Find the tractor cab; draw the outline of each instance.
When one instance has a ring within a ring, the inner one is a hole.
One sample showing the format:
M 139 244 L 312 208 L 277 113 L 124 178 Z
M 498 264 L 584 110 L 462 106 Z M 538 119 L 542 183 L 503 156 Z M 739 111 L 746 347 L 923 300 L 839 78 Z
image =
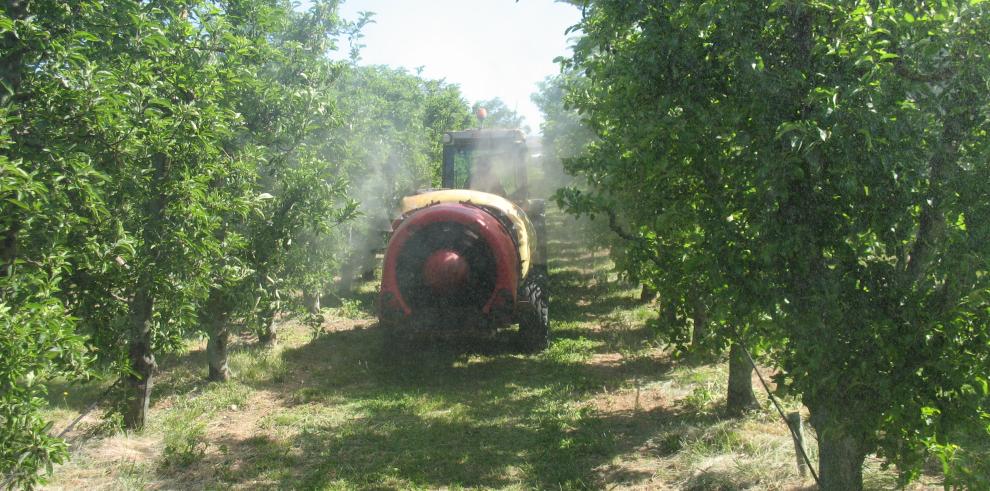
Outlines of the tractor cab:
M 529 192 L 527 157 L 528 151 L 524 133 L 518 129 L 474 129 L 446 133 L 443 138 L 442 187 L 449 189 L 468 189 L 495 194 L 519 204 L 523 204 L 530 198 Z

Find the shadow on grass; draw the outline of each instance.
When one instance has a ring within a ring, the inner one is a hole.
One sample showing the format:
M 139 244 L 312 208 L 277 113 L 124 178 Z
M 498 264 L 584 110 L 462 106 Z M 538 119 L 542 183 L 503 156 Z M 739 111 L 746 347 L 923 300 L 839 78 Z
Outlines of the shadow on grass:
M 64 409 L 76 412 L 81 412 L 85 410 L 113 384 L 115 379 L 96 378 L 88 381 L 68 383 L 63 380 L 56 380 L 46 384 L 47 393 L 46 398 L 48 407 L 55 409 Z
M 643 447 L 664 423 L 680 417 L 676 410 L 660 405 L 648 410 L 597 411 L 592 401 L 645 380 L 665 379 L 672 366 L 649 356 L 622 356 L 612 350 L 615 346 L 642 347 L 638 342 L 650 337 L 647 328 L 612 330 L 597 325 L 609 315 L 640 306 L 629 289 L 594 277 L 608 261 L 603 253 L 590 257 L 586 248 L 565 241 L 551 244 L 556 255 L 551 264 L 552 326 L 556 326 L 554 346 L 540 355 L 526 356 L 515 353 L 511 333 L 466 344 L 411 346 L 403 353 L 383 352 L 383 332 L 374 324 L 326 333 L 298 347 L 285 347 L 281 352 L 279 373 L 245 375 L 236 381 L 277 398 L 278 411 L 266 416 L 260 424 L 264 431 L 246 436 L 225 435 L 210 443 L 221 450 L 207 453 L 196 465 L 198 474 L 212 474 L 215 482 L 273 488 L 346 488 L 381 489 L 461 487 L 498 488 L 515 485 L 538 489 L 593 489 L 603 487 L 598 469 L 610 464 L 616 457 Z M 178 357 L 170 370 L 179 374 L 158 387 L 162 394 L 187 391 L 205 376 L 205 358 L 201 350 Z M 156 474 L 166 487 L 185 487 L 193 472 L 165 468 Z M 650 478 L 647 472 L 628 470 L 609 479 L 635 481 Z M 374 293 L 362 291 L 360 304 L 373 305 Z M 251 353 L 259 348 L 239 345 L 233 351 Z
M 551 270 L 551 305 L 550 314 L 553 321 L 564 323 L 585 323 L 600 324 L 607 321 L 609 316 L 623 312 L 629 312 L 642 308 L 648 309 L 653 308 L 639 300 L 636 290 L 618 282 L 610 282 L 591 278 L 589 274 L 577 270 L 567 269 L 561 270 Z
M 503 487 L 519 482 L 530 488 L 598 488 L 601 484 L 595 470 L 616 456 L 644 445 L 659 422 L 675 416 L 666 410 L 599 414 L 584 407 L 580 401 L 641 379 L 660 377 L 671 368 L 648 358 L 621 359 L 604 365 L 554 359 L 554 349 L 536 357 L 514 354 L 508 344 L 497 344 L 481 355 L 466 353 L 458 347 L 441 347 L 399 354 L 382 352 L 383 333 L 376 327 L 330 332 L 300 347 L 285 349 L 282 353 L 286 376 L 239 381 L 254 388 L 268 391 L 280 399 L 280 415 L 272 415 L 271 427 L 290 436 L 280 439 L 254 435 L 243 439 L 225 437 L 214 443 L 224 451 L 207 455 L 198 467 L 216 472 L 216 480 L 233 483 L 267 483 L 278 488 L 319 488 L 341 486 L 369 489 L 390 489 L 410 487 Z M 162 470 L 157 477 L 178 486 L 190 478 L 172 470 Z M 342 421 L 333 416 L 335 405 L 346 405 L 352 416 Z
M 539 356 L 519 356 L 506 345 L 495 345 L 482 356 L 466 353 L 458 347 L 442 346 L 402 353 L 382 352 L 383 331 L 372 327 L 332 332 L 299 347 L 282 350 L 285 375 L 239 381 L 280 398 L 279 411 L 266 426 L 281 438 L 254 434 L 245 438 L 223 437 L 213 443 L 224 451 L 207 455 L 197 468 L 219 482 L 281 488 L 314 488 L 341 487 L 367 489 L 466 487 L 499 488 L 521 483 L 528 488 L 594 489 L 603 486 L 601 471 L 618 456 L 656 444 L 650 441 L 659 430 L 669 425 L 706 426 L 723 419 L 721 415 L 692 413 L 680 407 L 603 412 L 589 410 L 581 401 L 614 392 L 636 380 L 666 380 L 672 366 L 648 357 L 619 358 L 608 363 L 570 362 L 554 358 L 554 348 Z M 605 474 L 608 482 L 640 482 L 649 478 L 649 473 L 625 469 Z M 157 475 L 168 486 L 182 487 L 191 484 L 192 474 L 165 469 Z M 349 416 L 341 420 L 333 414 L 346 405 Z

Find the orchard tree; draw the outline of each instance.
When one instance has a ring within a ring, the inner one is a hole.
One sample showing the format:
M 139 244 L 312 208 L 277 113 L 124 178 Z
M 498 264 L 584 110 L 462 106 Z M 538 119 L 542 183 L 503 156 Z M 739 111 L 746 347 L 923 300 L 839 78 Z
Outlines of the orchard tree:
M 442 156 L 442 137 L 445 132 L 468 128 L 472 119 L 467 104 L 457 87 L 440 80 L 424 79 L 421 74 L 380 66 L 359 66 L 351 64 L 343 74 L 336 90 L 338 106 L 347 123 L 334 132 L 337 149 L 353 185 L 353 195 L 359 202 L 362 219 L 346 225 L 344 247 L 338 248 L 342 262 L 340 290 L 347 292 L 357 271 L 367 272 L 374 257 L 372 251 L 383 246 L 381 231 L 389 229 L 391 216 L 401 198 L 420 189 L 440 186 L 440 171 Z
M 37 470 L 65 460 L 66 444 L 49 434 L 51 424 L 41 419 L 38 412 L 44 405 L 47 383 L 56 378 L 78 379 L 87 376 L 90 358 L 82 337 L 75 332 L 75 321 L 56 294 L 63 287 L 69 270 L 68 257 L 75 253 L 65 239 L 72 228 L 81 226 L 87 216 L 74 213 L 68 202 L 73 199 L 88 200 L 91 206 L 99 206 L 99 197 L 92 196 L 86 188 L 99 178 L 84 161 L 63 162 L 69 169 L 54 168 L 43 172 L 21 158 L 10 159 L 0 153 L 0 198 L 2 202 L 0 224 L 7 233 L 0 270 L 0 328 L 4 334 L 0 340 L 0 473 L 5 481 L 2 485 L 31 487 L 37 479 Z M 9 105 L 0 109 L 0 125 L 12 124 Z M 9 136 L 3 132 L 0 136 L 0 152 L 11 151 Z
M 549 76 L 538 84 L 538 91 L 531 96 L 532 101 L 537 105 L 544 117 L 544 121 L 540 128 L 544 153 L 552 159 L 560 161 L 577 157 L 585 153 L 589 144 L 594 140 L 594 135 L 577 110 L 564 100 L 569 92 L 579 92 L 586 79 L 573 71 L 567 71 L 557 75 Z
M 248 187 L 253 198 L 246 214 L 236 210 L 217 217 L 221 224 L 217 234 L 224 242 L 225 253 L 213 270 L 207 301 L 200 305 L 199 318 L 209 337 L 207 347 L 210 380 L 222 381 L 231 376 L 227 364 L 227 348 L 232 328 L 237 324 L 251 326 L 264 346 L 273 346 L 277 341 L 276 320 L 279 314 L 298 311 L 297 290 L 307 301 L 331 278 L 336 267 L 337 243 L 332 240 L 336 226 L 354 216 L 355 205 L 347 198 L 348 176 L 332 134 L 342 122 L 332 97 L 344 64 L 330 60 L 340 35 L 355 32 L 362 26 L 339 20 L 336 1 L 317 1 L 301 13 L 286 3 L 260 0 L 231 3 L 207 17 L 208 40 L 219 39 L 224 45 L 208 48 L 225 54 L 216 61 L 224 67 L 218 74 L 226 88 L 224 103 L 244 119 L 223 147 L 252 165 L 240 178 L 214 182 L 220 188 Z
M 574 179 L 564 171 L 563 162 L 584 154 L 595 137 L 576 109 L 565 103 L 565 95 L 571 91 L 577 91 L 584 79 L 574 72 L 566 72 L 546 78 L 538 84 L 538 91 L 530 97 L 543 114 L 544 120 L 540 128 L 542 139 L 542 161 L 544 185 L 547 195 L 551 195 L 556 188 L 574 184 Z
M 255 212 L 231 224 L 232 229 L 243 236 L 245 249 L 238 254 L 239 262 L 252 271 L 248 281 L 216 286 L 231 303 L 216 303 L 217 313 L 241 315 L 256 330 L 262 345 L 273 346 L 277 339 L 275 324 L 278 313 L 293 309 L 287 292 L 301 290 L 308 294 L 333 274 L 334 263 L 324 239 L 334 226 L 353 217 L 354 205 L 347 197 L 348 177 L 332 133 L 342 123 L 334 102 L 334 89 L 344 65 L 328 58 L 336 48 L 338 36 L 350 29 L 359 29 L 361 25 L 349 26 L 338 20 L 336 0 L 315 2 L 306 12 L 295 12 L 290 4 L 280 2 L 241 2 L 228 8 L 224 26 L 244 34 L 244 46 L 235 51 L 240 60 L 225 59 L 242 70 L 230 82 L 230 103 L 246 120 L 234 143 L 242 150 L 255 152 L 261 159 L 256 168 L 256 195 L 264 198 Z M 211 336 L 216 347 L 210 371 L 214 374 L 225 359 L 224 336 Z
M 74 228 L 84 227 L 86 220 L 104 212 L 99 197 L 92 194 L 92 186 L 101 179 L 84 156 L 71 154 L 63 158 L 44 155 L 25 157 L 9 134 L 10 128 L 23 129 L 21 102 L 7 98 L 0 107 L 0 228 L 3 232 L 0 254 L 0 353 L 0 474 L 4 480 L 0 486 L 31 487 L 38 479 L 38 470 L 64 460 L 67 454 L 65 443 L 48 434 L 52 426 L 39 416 L 48 382 L 59 377 L 75 379 L 88 375 L 89 358 L 83 338 L 76 333 L 74 320 L 56 294 L 64 287 L 71 255 L 84 254 L 86 250 L 74 250 L 67 239 Z M 25 95 L 24 83 L 13 78 L 24 73 L 5 71 L 3 83 L 16 97 Z M 27 38 L 37 36 L 41 27 L 19 18 L 18 34 Z M 13 18 L 0 13 L 0 26 Z M 4 50 L 6 63 L 14 50 Z M 0 27 L 0 36 L 10 35 Z
M 606 188 L 598 187 L 595 180 L 579 184 L 561 176 L 554 181 L 569 187 L 558 192 L 558 198 L 574 212 L 603 215 L 598 227 L 606 229 L 603 236 L 618 270 L 630 280 L 642 283 L 640 299 L 645 302 L 653 300 L 659 291 L 663 292 L 661 307 L 663 314 L 655 326 L 659 328 L 659 334 L 682 351 L 696 354 L 721 353 L 729 345 L 729 370 L 727 408 L 729 414 L 737 415 L 758 406 L 751 382 L 753 370 L 738 344 L 729 342 L 747 323 L 740 315 L 734 322 L 708 314 L 710 310 L 719 310 L 704 293 L 702 285 L 709 277 L 701 272 L 710 268 L 694 259 L 687 261 L 673 251 L 694 252 L 689 243 L 701 239 L 694 221 L 701 218 L 689 214 L 701 211 L 701 195 L 691 206 L 677 212 L 681 215 L 680 224 L 687 228 L 682 236 L 675 236 L 669 223 L 663 238 L 647 232 L 642 238 L 628 232 L 637 224 L 647 223 L 655 217 L 650 207 L 624 206 L 616 203 L 641 203 L 644 198 L 636 189 L 625 184 Z M 561 162 L 572 174 L 588 171 L 583 158 L 595 138 L 590 126 L 575 107 L 566 101 L 567 94 L 580 94 L 588 87 L 588 79 L 572 69 L 541 82 L 539 92 L 532 97 L 546 117 L 543 126 L 545 168 L 554 169 L 553 162 Z M 634 184 L 643 175 L 636 173 L 624 177 Z M 686 271 L 685 262 L 689 263 L 692 271 Z M 630 194 L 623 193 L 627 189 L 635 190 Z M 687 193 L 697 192 L 691 188 Z
M 579 26 L 584 34 L 568 64 L 587 78 L 586 88 L 567 94 L 598 138 L 587 155 L 572 166 L 589 180 L 591 192 L 570 191 L 561 197 L 577 211 L 618 214 L 632 226 L 626 231 L 662 296 L 678 301 L 685 314 L 697 298 L 710 321 L 726 336 L 766 346 L 767 359 L 784 369 L 777 390 L 801 395 L 818 435 L 822 489 L 862 489 L 862 460 L 874 450 L 900 466 L 905 481 L 915 476 L 926 453 L 942 457 L 950 483 L 968 478 L 970 485 L 986 486 L 985 473 L 957 440 L 966 430 L 988 435 L 988 257 L 990 194 L 984 184 L 990 172 L 990 90 L 990 11 L 984 2 L 720 2 L 637 2 L 591 1 Z
M 238 68 L 220 62 L 220 55 L 227 47 L 214 19 L 220 14 L 210 4 L 159 5 L 124 3 L 113 6 L 117 30 L 103 35 L 104 67 L 100 87 L 91 87 L 101 106 L 100 118 L 91 121 L 95 132 L 112 144 L 99 149 L 99 167 L 113 182 L 104 192 L 114 211 L 114 226 L 133 242 L 133 253 L 123 257 L 129 271 L 115 287 L 127 309 L 121 325 L 126 334 L 128 403 L 124 415 L 125 426 L 137 429 L 145 424 L 155 366 L 155 354 L 180 347 L 185 336 L 199 328 L 198 308 L 207 298 L 215 267 L 222 267 L 229 240 L 223 233 L 221 217 L 248 211 L 252 201 L 241 182 L 250 178 L 255 158 L 251 153 L 229 152 L 228 147 L 243 119 L 226 102 L 227 85 L 223 82 Z
M 135 429 L 145 424 L 157 354 L 180 346 L 187 335 L 199 329 L 198 307 L 207 299 L 215 268 L 223 272 L 232 239 L 223 229 L 224 216 L 246 214 L 255 200 L 248 191 L 259 156 L 250 148 L 242 152 L 233 145 L 244 118 L 229 104 L 227 80 L 235 79 L 242 67 L 223 62 L 239 47 L 238 35 L 223 32 L 222 14 L 210 3 L 146 3 L 124 1 L 83 3 L 73 9 L 60 4 L 36 4 L 38 19 L 53 23 L 64 19 L 47 43 L 68 50 L 67 56 L 54 49 L 27 66 L 33 77 L 53 80 L 50 92 L 32 92 L 22 120 L 32 125 L 14 145 L 26 154 L 63 159 L 67 155 L 84 155 L 102 178 L 97 192 L 111 213 L 99 220 L 86 220 L 86 229 L 73 229 L 68 237 L 77 251 L 91 253 L 71 255 L 70 287 L 57 294 L 70 308 L 100 359 L 126 375 L 124 417 L 125 425 Z M 59 142 L 62 146 L 40 147 L 37 142 Z
M 204 323 L 212 335 L 209 352 L 215 353 L 231 312 L 243 306 L 251 277 L 277 284 L 284 279 L 285 247 L 297 236 L 308 231 L 322 232 L 351 213 L 353 207 L 343 194 L 346 181 L 327 160 L 327 129 L 337 124 L 326 88 L 335 78 L 335 65 L 326 59 L 337 21 L 336 2 L 317 2 L 307 14 L 296 14 L 288 3 L 262 0 L 231 3 L 111 0 L 68 3 L 24 0 L 3 3 L 0 13 L 0 123 L 0 322 L 10 334 L 0 345 L 1 472 L 14 478 L 14 485 L 31 487 L 38 478 L 37 469 L 65 458 L 65 445 L 51 436 L 37 413 L 46 382 L 54 377 L 83 378 L 93 358 L 125 380 L 124 422 L 134 429 L 145 425 L 157 353 L 177 348 Z M 252 11 L 264 19 L 252 24 L 239 22 Z
M 76 89 L 77 83 L 93 75 L 78 40 L 90 37 L 78 31 L 93 14 L 84 4 L 73 8 L 58 2 L 16 1 L 0 3 L 0 327 L 4 334 L 0 343 L 0 473 L 4 480 L 0 486 L 32 488 L 41 478 L 38 471 L 63 461 L 68 454 L 65 443 L 51 435 L 52 425 L 39 416 L 48 383 L 59 376 L 74 381 L 88 377 L 92 356 L 77 328 L 77 321 L 65 293 L 73 287 L 71 277 L 80 264 L 110 270 L 115 246 L 88 232 L 93 224 L 107 220 L 107 208 L 98 191 L 107 178 L 96 170 L 90 153 L 92 136 L 78 132 L 78 123 L 92 113 L 88 95 Z

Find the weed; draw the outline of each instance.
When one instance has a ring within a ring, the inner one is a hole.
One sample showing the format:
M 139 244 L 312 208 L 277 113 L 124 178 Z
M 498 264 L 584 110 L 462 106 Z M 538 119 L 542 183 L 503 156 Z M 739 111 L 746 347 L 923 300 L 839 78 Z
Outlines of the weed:
M 199 398 L 195 399 L 197 406 L 201 408 L 205 412 L 213 412 L 225 409 L 235 409 L 244 406 L 249 396 L 250 388 L 237 380 L 228 382 L 210 385 Z
M 165 423 L 163 434 L 163 447 L 161 463 L 164 468 L 175 469 L 182 469 L 203 458 L 206 452 L 205 431 L 206 426 L 200 417 L 202 413 L 197 410 L 184 410 L 178 412 Z
M 698 413 L 705 414 L 710 413 L 713 403 L 716 399 L 716 393 L 714 392 L 715 384 L 710 382 L 699 386 L 694 387 L 690 394 L 685 397 L 681 402 L 688 411 Z
M 304 387 L 294 392 L 292 396 L 293 401 L 298 404 L 304 404 L 312 402 L 317 402 L 323 400 L 325 395 L 325 392 L 316 388 L 310 387 Z
M 326 318 L 321 311 L 317 313 L 307 312 L 302 316 L 302 323 L 310 329 L 311 333 L 311 338 L 315 340 L 321 336 L 325 332 L 323 326 L 326 321 Z
M 578 338 L 564 338 L 556 340 L 549 349 L 544 354 L 547 360 L 562 364 L 582 363 L 592 356 L 596 348 L 604 343 L 590 340 L 582 336 Z
M 87 437 L 108 436 L 115 435 L 123 430 L 123 414 L 119 411 L 112 410 L 105 413 L 98 423 L 88 428 Z
M 366 318 L 368 317 L 367 310 L 361 299 L 355 298 L 342 298 L 340 307 L 335 308 L 336 315 L 341 318 L 355 320 Z
M 680 433 L 676 432 L 665 432 L 655 440 L 654 447 L 659 455 L 662 457 L 671 455 L 677 453 L 683 448 L 682 437 Z
M 282 383 L 285 379 L 288 369 L 279 349 L 271 350 L 251 347 L 234 353 L 229 358 L 230 369 L 237 375 L 240 382 L 249 385 L 268 383 Z

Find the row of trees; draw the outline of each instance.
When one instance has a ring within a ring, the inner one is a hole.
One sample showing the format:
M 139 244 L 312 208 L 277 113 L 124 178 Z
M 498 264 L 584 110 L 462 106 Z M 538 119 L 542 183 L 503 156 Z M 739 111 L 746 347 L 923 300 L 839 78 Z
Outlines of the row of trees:
M 986 467 L 959 445 L 963 435 L 990 435 L 990 274 L 990 190 L 990 5 L 980 1 L 916 2 L 882 1 L 821 2 L 798 0 L 751 2 L 591 0 L 586 3 L 573 56 L 562 60 L 565 74 L 548 81 L 537 99 L 547 116 L 545 138 L 556 151 L 577 153 L 565 161 L 569 171 L 584 178 L 582 185 L 559 191 L 558 200 L 573 213 L 605 216 L 624 241 L 622 266 L 661 294 L 663 335 L 679 344 L 693 340 L 717 349 L 738 341 L 760 350 L 765 361 L 781 369 L 777 391 L 801 396 L 817 432 L 823 490 L 861 490 L 864 456 L 875 451 L 899 467 L 904 482 L 915 478 L 925 458 L 941 457 L 949 482 L 988 487 Z M 730 356 L 733 377 L 750 393 L 748 367 L 737 352 Z M 730 405 L 746 404 L 751 395 L 732 401 L 734 383 L 730 380 Z
M 276 343 L 275 318 L 308 307 L 315 311 L 342 264 L 359 260 L 369 233 L 404 192 L 438 184 L 442 133 L 470 125 L 472 111 L 456 86 L 396 69 L 357 66 L 360 30 L 369 15 L 351 23 L 338 18 L 336 0 L 316 1 L 303 13 L 284 0 L 173 1 L 101 0 L 6 0 L 0 4 L 0 330 L 0 475 L 12 477 L 11 485 L 31 487 L 39 478 L 37 470 L 66 457 L 66 445 L 50 435 L 51 425 L 39 416 L 48 380 L 80 381 L 99 373 L 124 379 L 119 408 L 127 428 L 141 428 L 147 417 L 157 355 L 180 348 L 189 336 L 208 335 L 209 378 L 222 381 L 230 376 L 226 358 L 228 340 L 235 329 L 251 328 L 265 346 Z M 343 39 L 352 43 L 351 55 L 334 55 Z

